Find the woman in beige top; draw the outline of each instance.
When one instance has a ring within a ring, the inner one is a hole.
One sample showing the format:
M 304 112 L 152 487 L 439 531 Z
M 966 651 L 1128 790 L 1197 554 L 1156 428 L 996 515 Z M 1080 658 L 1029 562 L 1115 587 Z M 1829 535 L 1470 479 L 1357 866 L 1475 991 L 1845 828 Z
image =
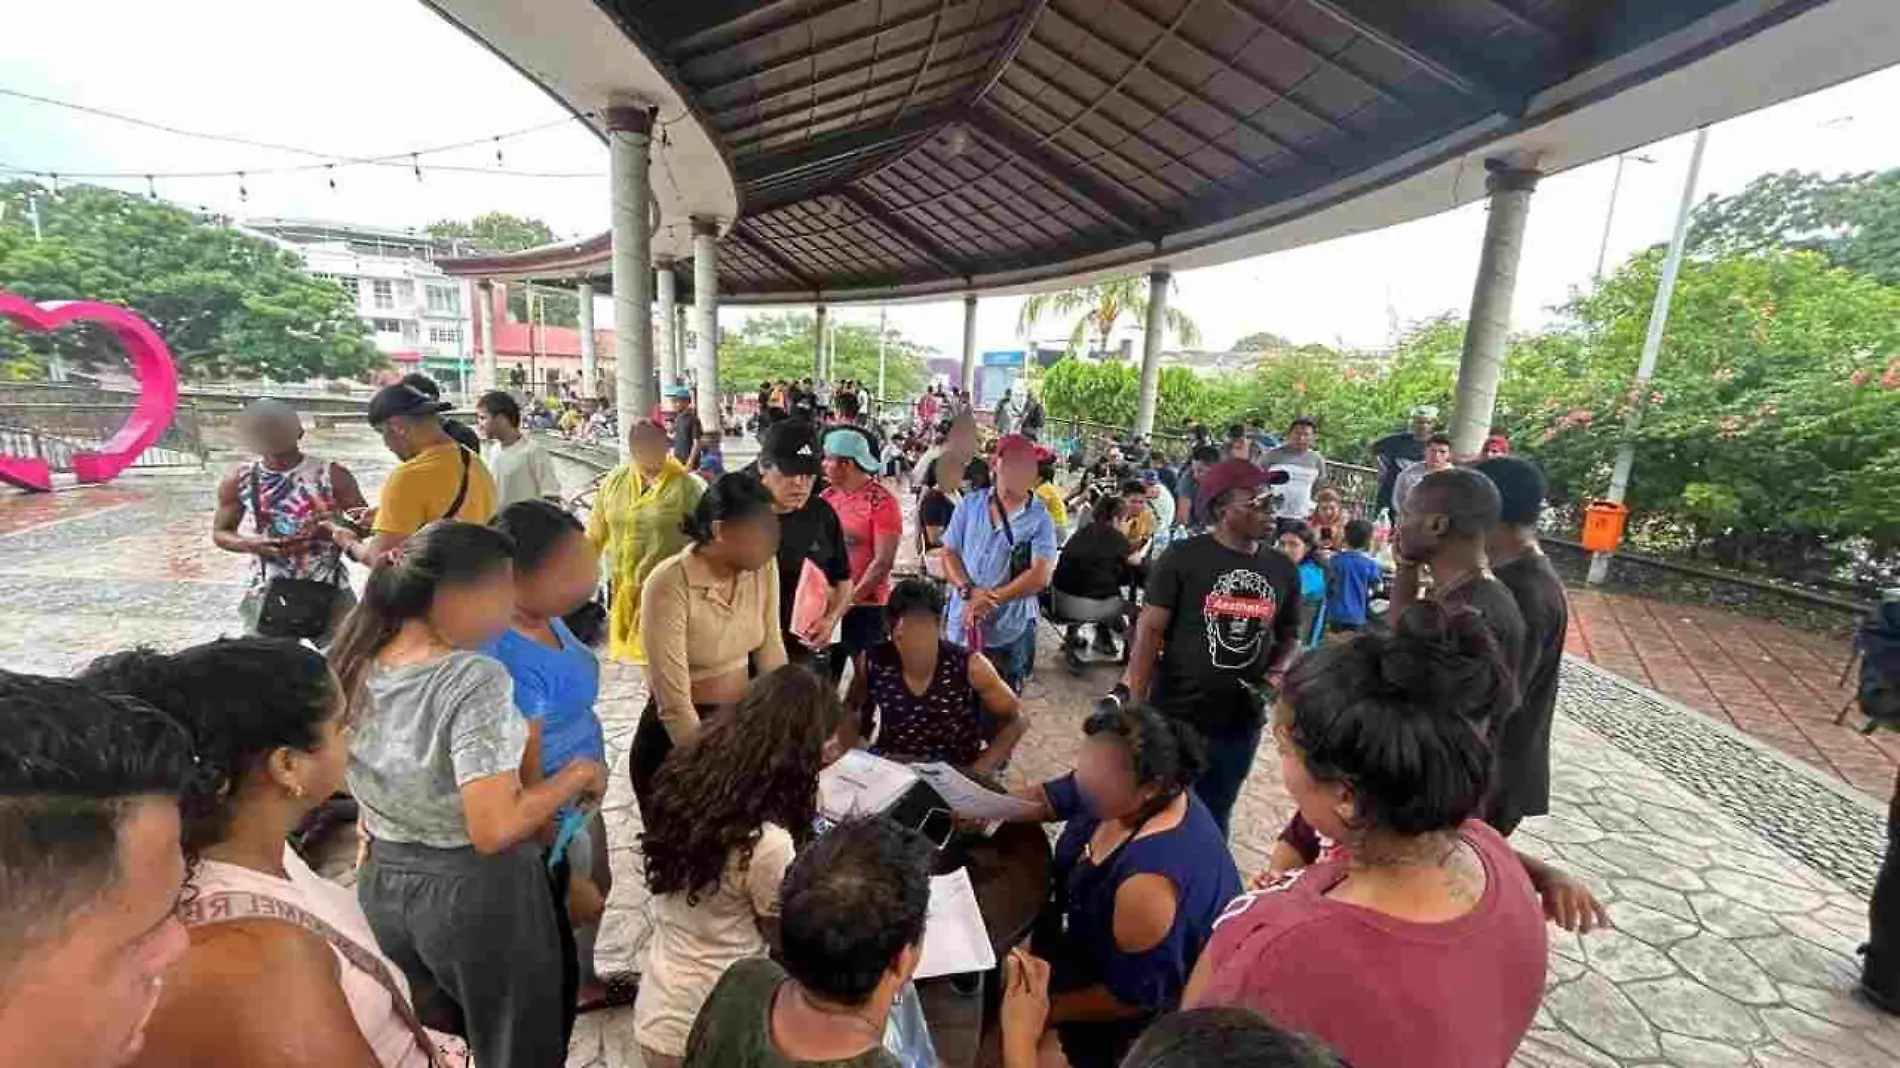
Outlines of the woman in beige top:
M 738 472 L 718 479 L 703 495 L 682 525 L 694 544 L 655 567 L 642 589 L 641 630 L 644 638 L 649 699 L 641 717 L 630 752 L 630 777 L 643 817 L 648 816 L 653 777 L 671 749 L 693 735 L 705 716 L 740 701 L 754 675 L 762 675 L 788 663 L 779 620 L 779 581 L 775 557 L 780 529 L 772 494 L 754 476 Z
M 730 964 L 768 952 L 767 931 L 778 915 L 778 889 L 798 843 L 809 841 L 817 810 L 817 780 L 825 745 L 839 725 L 842 710 L 835 693 L 808 669 L 783 667 L 756 680 L 733 714 L 714 718 L 675 751 L 654 780 L 649 829 L 642 839 L 645 877 L 653 898 L 654 925 L 635 1011 L 635 1035 L 647 1068 L 677 1068 L 701 1006 Z

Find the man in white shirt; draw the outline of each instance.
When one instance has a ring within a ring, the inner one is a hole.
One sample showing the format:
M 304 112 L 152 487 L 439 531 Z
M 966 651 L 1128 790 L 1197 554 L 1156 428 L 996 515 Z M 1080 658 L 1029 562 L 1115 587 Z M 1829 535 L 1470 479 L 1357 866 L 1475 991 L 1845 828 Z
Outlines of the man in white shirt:
M 1316 424 L 1312 419 L 1302 416 L 1291 421 L 1282 445 L 1265 451 L 1259 465 L 1269 472 L 1283 469 L 1288 477 L 1281 490 L 1281 502 L 1275 518 L 1305 519 L 1311 511 L 1312 493 L 1315 486 L 1325 478 L 1325 464 L 1322 454 L 1315 448 Z
M 551 459 L 541 445 L 521 432 L 521 410 L 514 396 L 502 391 L 492 391 L 482 395 L 477 404 L 477 429 L 484 442 L 482 458 L 492 475 L 497 489 L 496 512 L 514 503 L 540 498 L 560 503 L 561 490 Z

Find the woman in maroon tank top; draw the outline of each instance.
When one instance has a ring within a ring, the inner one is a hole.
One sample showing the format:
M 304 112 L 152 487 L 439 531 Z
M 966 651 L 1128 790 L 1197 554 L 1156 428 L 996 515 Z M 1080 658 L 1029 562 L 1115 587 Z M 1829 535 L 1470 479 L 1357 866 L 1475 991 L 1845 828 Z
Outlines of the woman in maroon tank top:
M 1004 764 L 1027 728 L 1019 716 L 1019 701 L 985 657 L 942 639 L 943 600 L 934 583 L 911 578 L 894 587 L 887 608 L 892 637 L 859 655 L 847 703 L 848 744 L 876 723 L 875 753 L 906 761 L 944 761 L 983 777 Z
M 1311 655 L 1294 670 L 1271 720 L 1285 787 L 1313 829 L 1346 845 L 1347 858 L 1315 863 L 1259 892 L 1235 899 L 1217 923 L 1183 998 L 1185 1006 L 1236 1005 L 1256 1010 L 1278 1025 L 1325 1040 L 1357 1068 L 1505 1068 L 1532 1021 L 1543 992 L 1547 955 L 1542 906 L 1522 865 L 1501 836 L 1477 818 L 1491 769 L 1490 725 L 1515 702 L 1514 686 L 1496 644 L 1477 613 L 1422 603 L 1406 611 L 1392 634 L 1364 634 Z

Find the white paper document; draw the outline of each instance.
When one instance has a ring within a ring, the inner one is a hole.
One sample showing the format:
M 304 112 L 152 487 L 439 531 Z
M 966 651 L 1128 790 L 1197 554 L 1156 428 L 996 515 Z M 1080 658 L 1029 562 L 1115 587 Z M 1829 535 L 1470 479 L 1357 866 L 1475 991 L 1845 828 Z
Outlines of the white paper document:
M 822 771 L 819 778 L 820 811 L 826 818 L 837 821 L 856 815 L 876 815 L 891 807 L 918 778 L 917 773 L 905 765 L 876 756 L 864 750 L 852 749 Z
M 969 819 L 985 821 L 1006 821 L 1031 818 L 1037 810 L 1035 805 L 1016 797 L 994 791 L 974 781 L 950 765 L 938 762 L 913 765 L 914 772 L 940 795 L 956 815 Z
M 932 877 L 926 925 L 920 959 L 914 978 L 925 979 L 946 975 L 986 971 L 995 966 L 996 957 L 980 912 L 967 869 L 960 869 L 951 874 Z

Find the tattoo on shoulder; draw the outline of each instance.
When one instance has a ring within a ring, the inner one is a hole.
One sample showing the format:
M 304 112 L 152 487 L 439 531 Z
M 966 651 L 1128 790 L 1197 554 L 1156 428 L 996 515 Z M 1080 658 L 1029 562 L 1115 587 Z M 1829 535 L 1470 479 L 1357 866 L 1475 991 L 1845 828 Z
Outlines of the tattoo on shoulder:
M 1486 885 L 1486 878 L 1483 862 L 1470 845 L 1461 841 L 1446 865 L 1446 875 L 1449 894 L 1455 900 L 1462 903 L 1476 902 L 1482 898 Z

